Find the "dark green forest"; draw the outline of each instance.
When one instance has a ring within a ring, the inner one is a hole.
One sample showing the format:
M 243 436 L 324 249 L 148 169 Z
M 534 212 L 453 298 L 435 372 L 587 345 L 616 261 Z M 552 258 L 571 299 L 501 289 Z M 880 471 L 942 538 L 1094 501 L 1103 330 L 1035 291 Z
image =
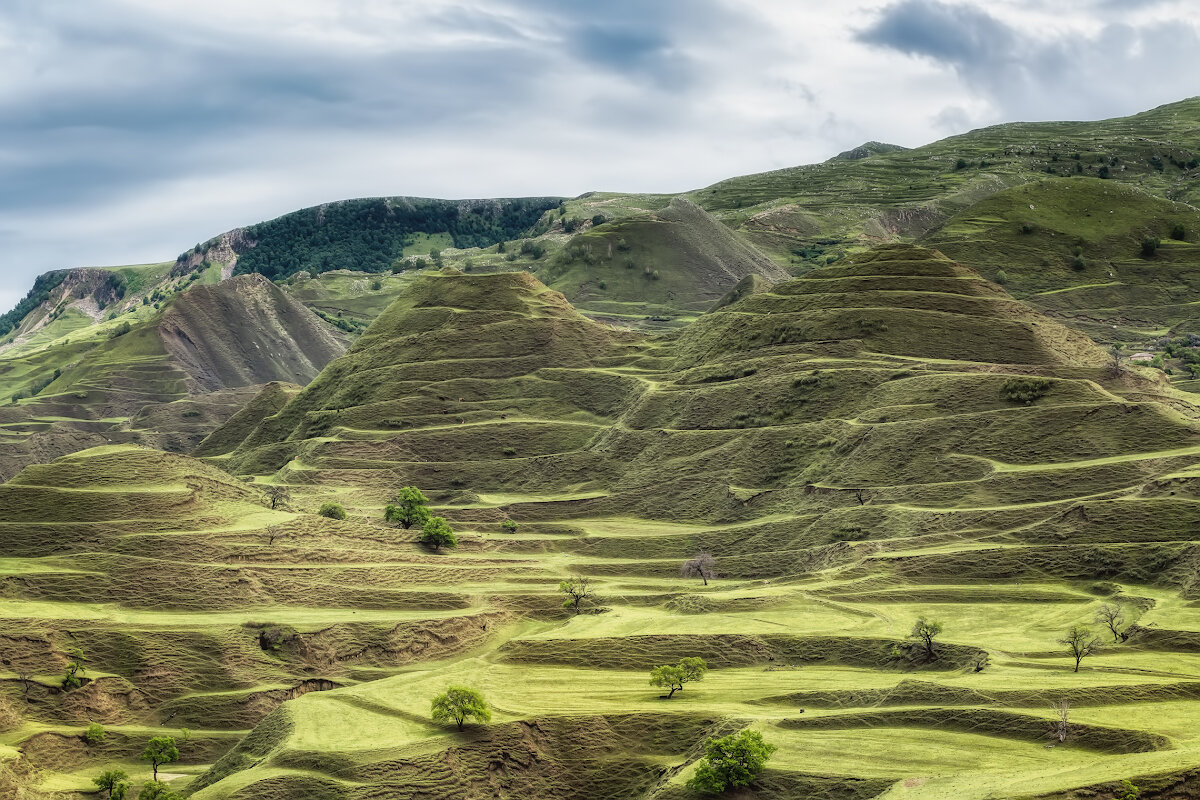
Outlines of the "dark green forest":
M 546 210 L 558 206 L 560 199 L 550 197 L 456 201 L 403 197 L 348 200 L 297 211 L 249 228 L 248 233 L 255 246 L 239 254 L 236 273 L 260 273 L 272 279 L 286 277 L 304 269 L 314 274 L 340 269 L 379 272 L 388 270 L 416 233 L 435 234 L 448 232 L 457 248 L 488 246 L 524 235 Z

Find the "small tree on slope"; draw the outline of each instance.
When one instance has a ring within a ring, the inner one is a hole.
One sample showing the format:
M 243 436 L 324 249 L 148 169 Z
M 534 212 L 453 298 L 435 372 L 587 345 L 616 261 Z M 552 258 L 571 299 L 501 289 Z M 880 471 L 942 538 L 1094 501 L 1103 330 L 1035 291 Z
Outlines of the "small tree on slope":
M 431 705 L 431 715 L 434 722 L 455 722 L 459 731 L 463 730 L 466 719 L 470 717 L 482 722 L 488 722 L 491 718 L 490 708 L 480 692 L 468 687 L 450 686 L 446 692 L 435 697 Z
M 443 547 L 452 549 L 457 547 L 458 543 L 455 534 L 446 520 L 440 516 L 431 518 L 424 523 L 423 531 L 420 541 L 433 548 L 436 553 Z
M 711 740 L 705 744 L 706 756 L 699 764 L 692 779 L 687 783 L 690 787 L 702 792 L 716 794 L 730 789 L 748 786 L 764 769 L 765 763 L 776 749 L 774 745 L 765 742 L 758 731 L 744 730 L 739 733 Z
M 706 552 L 701 552 L 684 562 L 681 568 L 681 576 L 688 578 L 700 577 L 703 582 L 706 587 L 710 578 L 716 578 L 715 560 L 711 554 Z
M 1091 630 L 1085 626 L 1076 625 L 1071 627 L 1062 639 L 1056 640 L 1061 644 L 1065 645 L 1075 661 L 1074 672 L 1078 673 L 1081 660 L 1100 649 L 1101 643 L 1099 638 L 1093 636 Z
M 385 507 L 385 520 L 401 525 L 404 529 L 408 529 L 415 525 L 423 527 L 431 516 L 428 506 L 428 499 L 416 486 L 408 486 L 402 488 L 392 503 Z
M 702 680 L 707 670 L 707 664 L 702 658 L 696 657 L 683 658 L 676 666 L 664 665 L 653 668 L 651 672 L 650 685 L 670 689 L 669 694 L 664 697 L 669 700 L 676 691 L 682 691 L 685 683 L 698 681 Z
M 940 622 L 927 620 L 924 616 L 918 618 L 908 638 L 915 639 L 923 645 L 926 660 L 936 660 L 936 654 L 934 649 L 935 637 L 941 634 L 943 627 Z
M 560 582 L 559 591 L 567 595 L 563 607 L 573 608 L 575 615 L 579 614 L 583 603 L 589 601 L 595 602 L 595 589 L 590 579 L 585 576 L 575 576 Z
M 144 761 L 150 762 L 152 766 L 154 783 L 158 781 L 158 769 L 161 765 L 178 761 L 180 754 L 175 739 L 169 736 L 151 737 L 141 757 Z
M 1114 604 L 1104 604 L 1098 610 L 1095 618 L 1095 622 L 1104 624 L 1111 632 L 1114 638 L 1114 642 L 1120 641 L 1120 630 L 1125 621 L 1120 603 Z

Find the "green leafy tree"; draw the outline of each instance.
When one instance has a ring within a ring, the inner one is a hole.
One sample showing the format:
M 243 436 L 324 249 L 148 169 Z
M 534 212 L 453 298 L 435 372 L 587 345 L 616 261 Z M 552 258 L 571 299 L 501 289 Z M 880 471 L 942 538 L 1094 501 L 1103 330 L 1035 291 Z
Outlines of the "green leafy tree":
M 1073 672 L 1078 672 L 1081 661 L 1086 657 L 1093 654 L 1101 648 L 1100 638 L 1093 636 L 1090 628 L 1080 625 L 1070 627 L 1062 639 L 1057 640 L 1059 644 L 1066 646 L 1075 663 Z
M 385 520 L 400 525 L 405 529 L 410 529 L 413 525 L 422 526 L 432 517 L 428 508 L 429 500 L 416 486 L 407 486 L 402 488 L 392 503 L 385 506 Z
M 138 795 L 137 800 L 182 800 L 182 796 L 179 793 L 173 792 L 167 784 L 156 780 L 152 780 L 145 783 Z
M 917 640 L 923 647 L 926 660 L 932 660 L 936 658 L 934 646 L 936 637 L 942 633 L 943 627 L 940 622 L 928 620 L 923 616 L 918 618 L 908 638 Z
M 560 582 L 559 591 L 567 595 L 562 606 L 574 609 L 574 614 L 579 615 L 583 603 L 595 600 L 595 588 L 591 580 L 585 576 L 575 576 Z
M 517 532 L 519 527 L 518 523 L 510 519 L 506 519 L 501 523 L 501 527 L 504 532 L 512 534 Z
M 64 677 L 61 684 L 63 689 L 68 690 L 78 688 L 83 684 L 79 676 L 87 670 L 84 665 L 87 660 L 82 651 L 78 648 L 72 648 L 68 654 L 68 661 L 65 670 Z
M 345 520 L 347 516 L 346 510 L 342 504 L 335 502 L 326 502 L 321 505 L 318 512 L 320 516 L 332 519 L 341 520 Z
M 696 657 L 683 658 L 676 666 L 666 665 L 653 668 L 651 672 L 650 685 L 670 689 L 669 693 L 665 698 L 670 699 L 676 691 L 681 691 L 686 683 L 703 680 L 708 668 L 706 663 L 702 658 Z
M 151 763 L 153 772 L 153 782 L 158 782 L 157 773 L 160 765 L 177 761 L 180 756 L 179 750 L 174 738 L 169 736 L 151 737 L 140 758 Z
M 105 729 L 99 723 L 91 723 L 87 728 L 84 735 L 85 741 L 90 745 L 100 744 L 104 742 L 106 735 Z
M 1133 784 L 1128 779 L 1122 779 L 1115 800 L 1137 800 L 1140 796 L 1140 788 Z
M 480 692 L 472 688 L 460 686 L 451 686 L 442 694 L 438 695 L 432 700 L 431 715 L 434 722 L 455 722 L 459 731 L 463 730 L 465 721 L 469 718 L 473 718 L 480 722 L 487 722 L 491 720 L 491 709 Z
M 455 534 L 447 521 L 442 517 L 436 516 L 429 519 L 423 526 L 423 531 L 420 541 L 433 548 L 435 552 L 444 547 L 452 549 L 457 547 L 458 543 Z
M 103 792 L 108 800 L 122 800 L 125 796 L 129 787 L 128 781 L 129 777 L 123 770 L 113 769 L 104 771 L 97 777 L 92 780 L 98 791 Z
M 719 794 L 729 789 L 746 787 L 763 771 L 766 762 L 777 748 L 773 745 L 765 742 L 760 732 L 749 730 L 744 730 L 738 733 L 710 740 L 705 745 L 706 756 L 698 765 L 694 775 L 687 784 L 692 788 L 705 793 Z

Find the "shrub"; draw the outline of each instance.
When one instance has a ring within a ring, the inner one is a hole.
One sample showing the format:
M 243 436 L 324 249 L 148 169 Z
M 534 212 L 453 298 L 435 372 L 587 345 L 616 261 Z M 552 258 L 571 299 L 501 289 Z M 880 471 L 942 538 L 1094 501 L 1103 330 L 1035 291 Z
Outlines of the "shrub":
M 1080 256 L 1076 256 L 1071 263 L 1072 268 L 1077 271 L 1081 271 L 1086 268 L 1086 261 Z
M 84 740 L 90 745 L 102 744 L 105 739 L 105 730 L 102 725 L 95 723 L 91 723 L 87 728 L 84 735 Z
M 1170 236 L 1173 240 L 1182 241 L 1186 239 L 1186 228 L 1182 223 L 1178 223 L 1173 226 Z
M 1048 393 L 1051 387 L 1051 383 L 1048 379 L 1035 377 L 1014 377 L 1005 381 L 1001 388 L 1002 399 L 1012 402 L 1030 403 Z
M 519 525 L 518 523 L 510 519 L 506 519 L 501 523 L 501 527 L 504 532 L 512 534 L 517 532 Z
M 1156 237 L 1147 237 L 1143 239 L 1141 246 L 1141 254 L 1145 257 L 1154 257 L 1160 244 L 1160 240 Z
M 968 162 L 963 158 L 958 158 L 955 164 L 955 170 L 960 170 L 964 169 L 968 167 Z
M 1007 284 L 1009 279 L 1007 273 L 1002 269 L 997 272 L 995 282 L 998 284 L 1003 285 Z
M 744 730 L 736 734 L 709 740 L 705 746 L 705 757 L 699 764 L 693 777 L 687 784 L 692 788 L 705 793 L 717 794 L 732 788 L 746 787 L 763 771 L 766 762 L 777 747 L 764 741 L 760 732 L 749 730 Z
M 380 291 L 383 287 L 383 283 L 379 280 L 374 280 L 371 285 L 372 291 Z
M 598 213 L 592 217 L 592 226 L 598 226 L 603 224 L 608 221 L 604 214 Z
M 1021 233 L 1027 235 L 1032 234 L 1034 230 L 1033 224 L 1029 222 L 1026 222 L 1021 224 Z
M 504 456 L 511 457 L 516 455 L 516 450 L 511 447 L 506 447 L 502 450 Z
M 332 519 L 343 520 L 347 518 L 346 510 L 342 504 L 335 502 L 326 502 L 321 505 L 318 512 L 320 516 Z

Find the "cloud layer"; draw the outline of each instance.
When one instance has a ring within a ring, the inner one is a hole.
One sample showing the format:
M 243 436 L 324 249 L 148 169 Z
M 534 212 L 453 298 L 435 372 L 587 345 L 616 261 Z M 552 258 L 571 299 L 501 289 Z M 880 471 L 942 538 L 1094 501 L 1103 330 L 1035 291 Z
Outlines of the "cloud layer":
M 975 126 L 1013 119 L 1092 118 L 1129 113 L 1200 93 L 1200 32 L 1183 2 L 1093 0 L 961 2 L 865 0 L 838 4 L 805 0 L 669 0 L 566 4 L 552 0 L 461 0 L 443 3 L 377 0 L 210 0 L 203 5 L 155 0 L 94 0 L 66 3 L 17 0 L 0 7 L 0 307 L 11 306 L 40 271 L 68 266 L 162 260 L 222 230 L 330 199 L 386 194 L 462 197 L 574 193 L 590 190 L 681 191 L 737 174 L 820 160 L 869 138 L 915 145 Z

